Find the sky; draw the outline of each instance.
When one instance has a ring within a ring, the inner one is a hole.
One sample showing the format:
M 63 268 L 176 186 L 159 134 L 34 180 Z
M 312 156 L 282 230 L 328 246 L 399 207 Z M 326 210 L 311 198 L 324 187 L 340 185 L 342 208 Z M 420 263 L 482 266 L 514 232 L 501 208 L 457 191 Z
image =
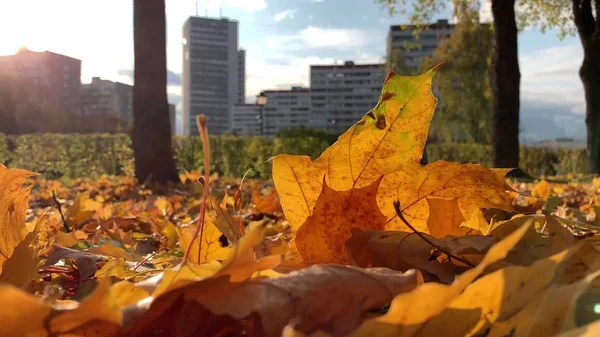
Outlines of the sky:
M 283 89 L 298 85 L 309 86 L 309 65 L 314 64 L 328 64 L 350 60 L 360 63 L 384 62 L 386 38 L 390 25 L 408 23 L 401 15 L 390 16 L 385 8 L 369 0 L 166 0 L 167 32 L 168 93 L 170 103 L 176 104 L 180 114 L 182 57 L 182 25 L 189 16 L 196 15 L 214 17 L 222 16 L 239 22 L 239 47 L 247 50 L 246 71 L 246 100 L 251 101 L 262 89 Z M 0 31 L 5 32 L 0 39 L 0 55 L 13 54 L 21 45 L 35 51 L 47 50 L 77 58 L 82 60 L 82 83 L 88 83 L 95 76 L 132 85 L 133 65 L 133 0 L 0 0 Z M 519 35 L 519 58 L 521 73 L 521 141 L 532 141 L 560 137 L 585 138 L 585 109 L 583 89 L 577 72 L 584 55 L 578 37 L 557 38 L 557 31 L 541 32 L 529 27 Z M 448 11 L 434 17 L 451 19 Z

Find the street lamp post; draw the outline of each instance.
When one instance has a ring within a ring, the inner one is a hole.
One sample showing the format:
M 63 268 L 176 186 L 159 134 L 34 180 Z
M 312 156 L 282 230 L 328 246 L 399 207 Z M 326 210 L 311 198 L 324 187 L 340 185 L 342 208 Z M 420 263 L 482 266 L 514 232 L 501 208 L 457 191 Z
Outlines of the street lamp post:
M 260 134 L 264 136 L 264 108 L 267 102 L 267 98 L 263 91 L 257 97 L 256 104 L 261 107 L 260 108 L 259 115 L 257 115 L 257 119 L 260 123 Z

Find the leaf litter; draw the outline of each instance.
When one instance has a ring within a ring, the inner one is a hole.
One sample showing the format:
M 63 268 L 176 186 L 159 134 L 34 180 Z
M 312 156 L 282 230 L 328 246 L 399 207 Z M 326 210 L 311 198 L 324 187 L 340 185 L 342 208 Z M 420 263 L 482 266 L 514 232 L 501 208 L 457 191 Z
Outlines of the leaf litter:
M 423 166 L 420 161 L 437 100 L 430 90 L 437 67 L 419 76 L 398 76 L 391 70 L 385 81 L 379 103 L 314 161 L 305 156 L 279 155 L 273 159 L 273 183 L 253 181 L 246 183 L 199 172 L 182 172 L 179 183 L 167 187 L 145 186 L 128 177 L 112 177 L 48 180 L 23 169 L 0 167 L 0 336 L 523 336 L 595 336 L 599 332 L 600 282 L 599 234 L 600 222 L 600 178 L 582 176 L 544 178 L 534 183 L 505 182 L 507 170 L 440 161 Z M 208 149 L 206 120 L 197 121 L 204 145 Z M 210 167 L 210 158 L 205 157 L 205 167 Z

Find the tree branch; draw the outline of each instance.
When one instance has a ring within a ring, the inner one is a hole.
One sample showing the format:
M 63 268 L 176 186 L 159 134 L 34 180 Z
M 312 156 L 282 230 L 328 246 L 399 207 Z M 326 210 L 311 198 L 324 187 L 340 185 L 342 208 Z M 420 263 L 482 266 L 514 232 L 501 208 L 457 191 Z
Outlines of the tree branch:
M 451 253 L 442 248 L 430 240 L 421 233 L 416 230 L 405 218 L 402 213 L 400 209 L 400 201 L 396 200 L 398 201 L 394 201 L 394 206 L 396 213 L 401 220 L 416 234 L 422 239 L 434 248 L 448 256 L 450 259 L 453 258 L 471 267 L 476 267 L 471 262 L 458 256 Z
M 590 46 L 593 35 L 596 28 L 596 21 L 593 16 L 591 0 L 572 0 L 573 8 L 574 22 L 584 49 L 586 49 Z M 596 0 L 596 8 L 600 7 L 600 1 Z

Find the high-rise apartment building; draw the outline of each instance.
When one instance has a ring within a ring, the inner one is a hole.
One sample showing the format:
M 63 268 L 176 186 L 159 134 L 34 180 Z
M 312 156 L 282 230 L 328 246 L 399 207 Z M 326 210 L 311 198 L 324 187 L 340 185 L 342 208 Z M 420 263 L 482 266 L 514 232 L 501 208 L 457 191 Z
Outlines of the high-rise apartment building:
M 433 52 L 437 47 L 439 42 L 449 37 L 454 29 L 455 25 L 448 22 L 448 20 L 438 20 L 437 22 L 429 25 L 419 33 L 418 40 L 414 34 L 416 27 L 415 25 L 395 25 L 390 27 L 387 39 L 387 54 L 388 60 L 394 57 L 394 51 L 399 50 L 402 52 L 406 67 L 413 72 L 417 72 L 421 64 L 421 59 L 426 56 L 431 56 Z
M 183 132 L 188 136 L 195 127 L 195 119 L 198 114 L 203 114 L 207 116 L 211 134 L 222 134 L 231 130 L 231 114 L 233 105 L 239 100 L 240 95 L 239 86 L 240 78 L 238 42 L 238 22 L 222 18 L 191 17 L 184 23 L 182 40 L 183 48 L 183 67 L 182 80 Z
M 296 127 L 301 125 L 308 126 L 310 118 L 310 101 L 311 103 L 310 89 L 302 87 L 293 87 L 289 90 L 267 90 L 262 93 L 267 97 L 267 102 L 264 107 L 263 122 L 264 135 L 273 136 L 283 129 Z
M 258 117 L 260 117 L 261 107 L 255 104 L 234 104 L 232 114 L 232 133 L 235 135 L 260 135 L 262 130 L 261 129 L 261 122 Z
M 312 127 L 338 132 L 343 132 L 361 119 L 363 115 L 377 104 L 385 77 L 384 64 L 355 64 L 351 61 L 347 61 L 342 65 L 310 65 L 310 94 L 311 98 L 310 117 L 310 123 Z
M 245 80 L 246 82 L 245 73 L 245 66 L 246 52 L 243 48 L 238 51 L 238 95 L 237 104 L 245 104 Z
M 58 110 L 74 113 L 80 113 L 81 65 L 81 60 L 47 51 L 41 52 L 35 52 L 23 48 L 13 55 L 0 56 L 0 71 L 8 72 L 23 81 L 27 88 L 30 107 L 38 107 L 40 112 L 50 114 Z
M 133 120 L 132 96 L 133 90 L 133 86 L 122 83 L 104 80 L 99 77 L 93 77 L 91 83 L 82 85 L 81 90 L 81 100 L 82 104 L 81 111 L 83 115 L 112 115 L 124 122 L 128 122 Z
M 255 135 L 262 134 L 266 136 L 273 136 L 283 129 L 291 128 L 302 125 L 308 126 L 310 118 L 310 89 L 301 87 L 293 87 L 289 90 L 268 90 L 261 92 L 267 97 L 267 103 L 262 107 L 252 104 L 235 104 L 233 111 L 233 130 L 234 134 Z M 261 113 L 262 108 L 262 119 L 258 118 Z

